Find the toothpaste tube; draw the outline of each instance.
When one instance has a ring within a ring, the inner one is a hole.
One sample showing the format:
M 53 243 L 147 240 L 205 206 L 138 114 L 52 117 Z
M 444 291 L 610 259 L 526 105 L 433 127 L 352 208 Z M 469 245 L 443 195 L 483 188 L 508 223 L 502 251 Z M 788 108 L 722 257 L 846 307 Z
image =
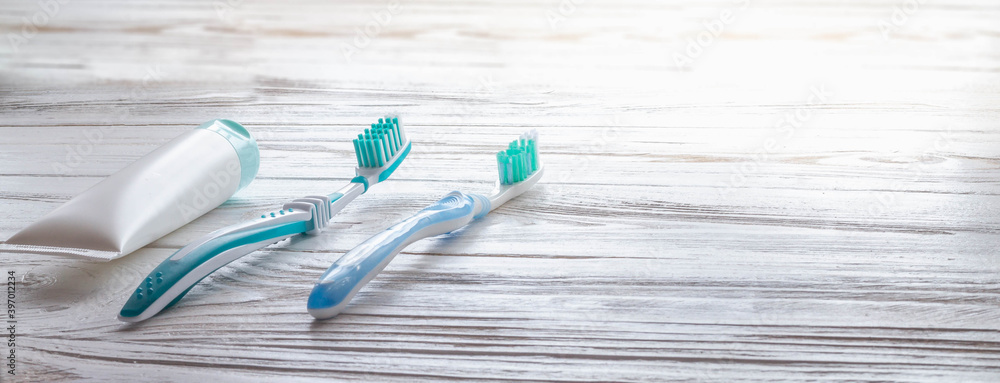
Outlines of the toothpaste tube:
M 259 153 L 256 141 L 243 126 L 231 120 L 212 120 L 177 137 L 75 197 L 8 239 L 1 249 L 7 251 L 67 255 L 108 261 L 127 255 L 184 225 L 221 204 L 253 180 L 259 167 Z

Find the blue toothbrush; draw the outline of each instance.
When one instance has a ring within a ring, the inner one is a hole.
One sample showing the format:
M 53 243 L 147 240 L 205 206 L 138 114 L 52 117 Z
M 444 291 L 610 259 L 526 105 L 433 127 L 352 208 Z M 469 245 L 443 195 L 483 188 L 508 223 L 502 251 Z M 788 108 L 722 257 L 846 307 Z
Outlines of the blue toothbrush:
M 355 198 L 368 191 L 370 186 L 386 180 L 406 157 L 411 148 L 411 144 L 397 118 L 386 118 L 379 121 L 353 141 L 358 164 L 356 175 L 347 186 L 332 194 L 324 196 L 309 196 L 288 202 L 278 211 L 261 215 L 259 219 L 221 229 L 208 234 L 182 248 L 160 264 L 141 282 L 120 311 L 118 318 L 123 321 L 134 322 L 145 320 L 177 302 L 199 281 L 221 267 L 251 252 L 299 234 L 316 234 L 326 227 L 329 220 Z
M 310 314 L 318 319 L 332 318 L 342 312 L 355 294 L 372 279 L 404 248 L 417 240 L 450 232 L 460 228 L 481 217 L 532 187 L 542 177 L 543 167 L 538 157 L 536 132 L 532 129 L 510 144 L 507 149 L 497 154 L 499 179 L 492 193 L 488 196 L 455 191 L 409 218 L 358 245 L 333 264 L 321 277 L 308 298 L 307 308 Z

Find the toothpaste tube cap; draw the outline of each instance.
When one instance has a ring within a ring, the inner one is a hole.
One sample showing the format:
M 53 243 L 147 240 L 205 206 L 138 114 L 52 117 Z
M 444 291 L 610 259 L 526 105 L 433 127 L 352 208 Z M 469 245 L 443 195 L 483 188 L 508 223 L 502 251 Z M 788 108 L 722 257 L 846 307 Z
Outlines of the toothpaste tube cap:
M 241 167 L 241 176 L 238 190 L 245 188 L 255 177 L 259 169 L 260 158 L 259 153 L 259 149 L 256 141 L 247 129 L 240 124 L 234 121 L 226 119 L 218 119 L 203 123 L 195 129 L 205 129 L 216 133 L 227 139 L 236 151 Z

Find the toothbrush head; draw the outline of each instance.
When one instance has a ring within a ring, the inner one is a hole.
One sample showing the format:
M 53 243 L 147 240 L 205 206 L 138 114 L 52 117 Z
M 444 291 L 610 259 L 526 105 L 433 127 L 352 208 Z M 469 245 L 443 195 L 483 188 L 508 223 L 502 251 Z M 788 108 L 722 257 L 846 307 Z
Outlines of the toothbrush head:
M 358 165 L 356 169 L 357 176 L 351 182 L 364 183 L 366 192 L 370 185 L 386 180 L 403 161 L 411 149 L 411 143 L 397 117 L 386 117 L 379 120 L 353 140 Z
M 489 197 L 491 210 L 531 188 L 542 176 L 544 167 L 539 158 L 538 147 L 538 133 L 534 129 L 524 133 L 520 137 L 509 144 L 508 148 L 497 153 L 498 180 L 494 189 Z
M 509 185 L 523 181 L 528 178 L 540 168 L 537 146 L 538 135 L 536 130 L 532 130 L 522 134 L 518 139 L 513 141 L 508 145 L 508 149 L 497 152 L 497 160 L 499 175 L 499 182 L 504 185 Z

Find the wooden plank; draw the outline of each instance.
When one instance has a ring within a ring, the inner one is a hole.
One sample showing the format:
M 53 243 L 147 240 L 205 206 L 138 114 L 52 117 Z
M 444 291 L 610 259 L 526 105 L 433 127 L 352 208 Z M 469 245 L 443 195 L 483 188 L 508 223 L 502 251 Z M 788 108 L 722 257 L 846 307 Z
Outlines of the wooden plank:
M 131 380 L 629 381 L 704 380 L 1000 381 L 1000 118 L 996 52 L 1000 9 L 993 1 L 923 2 L 913 10 L 903 1 L 847 2 L 714 2 L 586 1 L 570 9 L 558 2 L 445 1 L 337 2 L 299 0 L 281 3 L 168 1 L 151 5 L 105 0 L 64 3 L 46 26 L 16 50 L 0 41 L 0 232 L 3 239 L 173 137 L 208 119 L 226 117 L 245 123 L 261 142 L 262 166 L 255 183 L 221 207 L 125 258 L 109 263 L 1 252 L 2 265 L 18 276 L 18 376 L 10 381 Z M 143 324 L 123 324 L 114 317 L 139 279 L 168 255 L 204 233 L 257 215 L 295 197 L 332 191 L 353 176 L 350 139 L 363 125 L 388 112 L 402 115 L 414 141 L 414 152 L 389 181 L 347 207 L 321 235 L 287 241 L 236 261 L 203 281 L 180 304 Z M 494 176 L 493 151 L 529 127 L 541 130 L 546 176 L 533 190 L 457 233 L 421 241 L 409 247 L 334 320 L 315 323 L 303 307 L 315 279 L 342 253 L 451 190 L 487 191 Z M 673 61 L 727 9 L 735 19 L 684 68 Z M 6 37 L 41 9 L 33 2 L 0 3 L 0 31 Z M 366 44 L 355 44 L 356 33 L 387 11 L 392 19 Z

